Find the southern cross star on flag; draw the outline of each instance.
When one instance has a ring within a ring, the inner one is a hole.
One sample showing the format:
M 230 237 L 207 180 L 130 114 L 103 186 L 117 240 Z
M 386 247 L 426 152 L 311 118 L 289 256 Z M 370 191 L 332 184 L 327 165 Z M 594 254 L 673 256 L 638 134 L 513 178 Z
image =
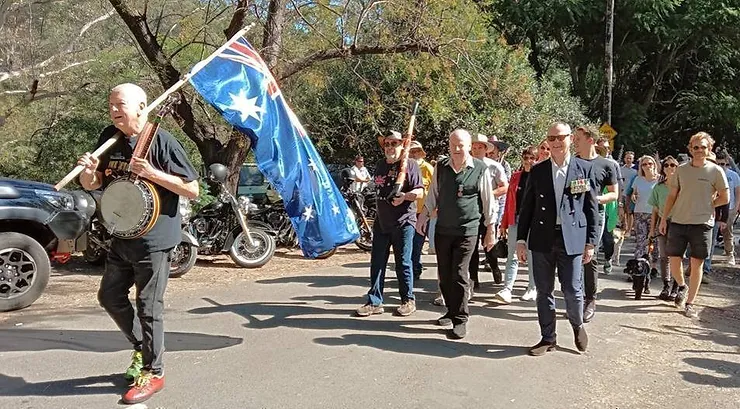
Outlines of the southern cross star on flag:
M 272 74 L 262 59 L 245 38 L 240 37 L 190 78 L 190 82 L 203 98 L 211 104 L 233 126 L 250 137 L 258 167 L 281 197 L 298 237 L 301 248 L 305 256 L 313 258 L 336 247 L 356 241 L 359 237 L 359 230 L 342 196 L 302 125 L 285 100 Z

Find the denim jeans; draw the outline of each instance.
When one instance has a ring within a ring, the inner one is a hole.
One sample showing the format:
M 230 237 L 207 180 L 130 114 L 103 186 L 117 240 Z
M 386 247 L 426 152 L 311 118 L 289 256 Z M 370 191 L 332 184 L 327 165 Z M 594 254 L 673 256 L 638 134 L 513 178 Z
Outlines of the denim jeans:
M 407 224 L 388 233 L 382 232 L 377 222 L 373 227 L 373 238 L 371 254 L 371 269 L 370 273 L 371 287 L 368 293 L 368 301 L 375 306 L 382 304 L 386 269 L 391 247 L 393 245 L 396 273 L 399 283 L 399 292 L 402 302 L 414 299 L 413 290 L 413 280 L 411 256 L 415 231 L 414 226 Z
M 517 225 L 513 224 L 508 226 L 507 238 L 508 256 L 506 264 L 504 289 L 512 291 L 516 278 L 519 265 L 518 258 L 516 254 L 516 249 Z M 531 251 L 528 251 L 527 258 L 528 279 L 529 279 L 527 290 L 535 289 L 535 282 L 533 274 L 533 268 L 532 255 Z
M 719 224 L 716 220 L 712 231 L 711 242 L 710 246 L 709 255 L 705 260 L 703 266 L 703 272 L 706 273 L 711 272 L 712 257 L 713 255 L 717 237 L 719 229 Z

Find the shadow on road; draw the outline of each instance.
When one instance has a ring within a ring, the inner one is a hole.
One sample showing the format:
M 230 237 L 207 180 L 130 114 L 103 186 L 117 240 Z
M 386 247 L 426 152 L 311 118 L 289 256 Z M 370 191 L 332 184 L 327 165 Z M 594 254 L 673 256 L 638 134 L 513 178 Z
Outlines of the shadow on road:
M 99 395 L 106 395 L 124 393 L 128 384 L 120 373 L 115 374 L 92 376 L 90 377 L 32 383 L 27 382 L 21 377 L 14 377 L 5 375 L 0 373 L 0 396 L 62 396 Z
M 387 335 L 365 334 L 350 334 L 339 337 L 332 337 L 318 338 L 313 341 L 318 344 L 326 346 L 347 346 L 354 345 L 375 348 L 380 350 L 406 354 L 412 354 L 430 356 L 442 358 L 473 357 L 496 359 L 504 359 L 527 355 L 528 347 L 513 345 L 479 345 L 441 339 L 424 338 L 411 340 Z M 577 352 L 567 349 L 559 348 L 564 351 L 577 354 Z
M 718 376 L 688 371 L 679 371 L 685 381 L 700 385 L 709 385 L 721 388 L 740 388 L 740 364 L 722 360 L 707 358 L 689 357 L 683 361 L 692 366 L 700 368 L 717 373 Z
M 261 284 L 287 284 L 291 283 L 298 284 L 307 284 L 308 287 L 313 288 L 329 288 L 345 286 L 356 286 L 365 288 L 369 288 L 370 281 L 369 277 L 364 277 L 340 275 L 325 275 L 323 276 L 295 276 L 270 279 L 257 280 L 256 283 Z
M 0 342 L 3 352 L 61 350 L 104 353 L 131 350 L 131 346 L 119 331 L 67 330 L 11 329 L 7 329 L 0 332 Z M 165 332 L 165 346 L 168 351 L 193 351 L 222 349 L 238 345 L 244 341 L 240 338 L 218 335 L 178 332 Z

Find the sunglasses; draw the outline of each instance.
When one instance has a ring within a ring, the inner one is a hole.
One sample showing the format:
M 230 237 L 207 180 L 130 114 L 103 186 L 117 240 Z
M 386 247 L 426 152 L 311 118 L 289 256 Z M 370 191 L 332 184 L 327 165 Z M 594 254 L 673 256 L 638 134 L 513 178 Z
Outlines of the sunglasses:
M 728 166 L 728 163 L 724 162 L 718 162 L 717 164 L 720 166 Z
M 399 146 L 401 142 L 395 141 L 391 142 L 386 142 L 382 145 L 385 147 L 395 147 Z
M 698 145 L 696 145 L 691 147 L 691 149 L 694 151 L 704 150 L 708 150 L 708 146 Z
M 644 162 L 640 165 L 644 167 L 645 166 L 654 166 L 656 165 L 652 162 Z
M 560 135 L 547 135 L 547 140 L 551 142 L 556 140 L 563 141 L 570 136 L 572 135 L 570 134 L 562 134 Z
M 674 163 L 669 163 L 664 165 L 666 166 L 664 167 L 677 167 L 678 165 Z

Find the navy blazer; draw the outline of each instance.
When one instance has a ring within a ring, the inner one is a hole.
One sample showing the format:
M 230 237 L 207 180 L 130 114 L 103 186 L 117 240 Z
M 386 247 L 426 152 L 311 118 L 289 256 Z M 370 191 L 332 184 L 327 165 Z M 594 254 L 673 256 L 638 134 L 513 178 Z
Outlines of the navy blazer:
M 553 174 L 551 158 L 533 166 L 526 184 L 521 205 L 517 230 L 517 240 L 528 240 L 528 248 L 532 251 L 549 253 L 553 249 L 555 242 L 555 235 L 561 233 L 555 230 L 557 216 L 559 212 L 561 223 L 562 235 L 567 255 L 582 255 L 586 244 L 597 245 L 599 216 L 598 211 L 597 194 L 592 181 L 592 171 L 590 162 L 571 156 L 567 172 L 560 209 L 556 209 L 556 203 L 553 182 Z M 585 193 L 574 193 L 571 186 L 572 182 L 581 180 L 586 182 L 590 188 Z

